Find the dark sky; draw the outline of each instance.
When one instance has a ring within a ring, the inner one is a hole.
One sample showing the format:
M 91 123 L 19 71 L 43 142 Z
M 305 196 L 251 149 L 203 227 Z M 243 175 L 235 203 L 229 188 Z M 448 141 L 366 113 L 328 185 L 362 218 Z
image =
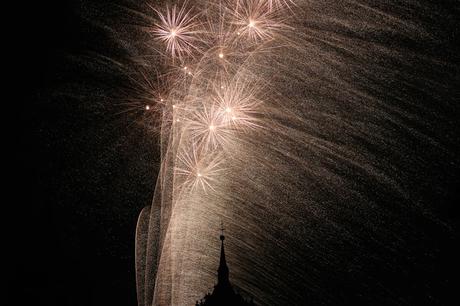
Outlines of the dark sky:
M 16 91 L 20 97 L 25 93 L 25 97 L 14 104 L 14 137 L 18 142 L 11 164 L 15 165 L 12 178 L 15 194 L 13 221 L 14 240 L 11 245 L 12 254 L 15 258 L 8 290 L 12 305 L 112 305 L 136 305 L 134 265 L 134 236 L 137 217 L 141 209 L 151 203 L 158 167 L 157 141 L 143 128 L 132 122 L 132 117 L 117 115 L 123 106 L 110 104 L 111 96 L 126 84 L 125 75 L 96 65 L 86 57 L 93 54 L 105 55 L 115 58 L 124 58 L 123 50 L 103 30 L 82 17 L 106 20 L 117 19 L 117 10 L 102 9 L 107 1 L 89 1 L 67 0 L 30 3 L 18 22 L 18 34 L 14 35 L 19 44 L 19 64 L 13 77 L 21 84 Z M 458 215 L 458 206 L 451 205 L 445 214 Z M 455 182 L 451 182 L 452 199 L 449 204 L 456 203 Z M 97 16 L 91 16 L 92 5 L 98 5 Z
M 13 110 L 21 122 L 15 141 L 21 141 L 14 156 L 17 167 L 14 172 L 15 196 L 20 201 L 15 201 L 14 231 L 18 234 L 12 248 L 15 259 L 8 293 L 13 305 L 136 305 L 134 265 L 134 242 L 135 226 L 140 210 L 151 202 L 157 170 L 156 143 L 146 132 L 124 117 L 115 115 L 118 106 L 108 107 L 107 94 L 122 81 L 116 73 L 109 79 L 106 72 L 101 72 L 102 77 L 84 61 L 80 61 L 86 54 L 110 52 L 110 56 L 117 56 L 117 50 L 103 32 L 82 19 L 81 14 L 91 2 L 71 1 L 40 1 L 27 6 L 26 13 L 20 17 L 26 22 L 18 27 L 14 37 L 20 42 L 20 64 L 15 73 L 20 84 L 27 84 L 26 97 Z M 100 6 L 104 1 L 96 1 Z

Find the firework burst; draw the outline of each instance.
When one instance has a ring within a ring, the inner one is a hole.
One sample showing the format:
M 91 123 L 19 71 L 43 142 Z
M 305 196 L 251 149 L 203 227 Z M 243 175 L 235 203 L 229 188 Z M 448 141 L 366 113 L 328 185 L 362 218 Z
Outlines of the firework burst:
M 238 34 L 242 37 L 247 37 L 250 41 L 255 41 L 273 39 L 275 35 L 287 27 L 283 20 L 283 15 L 284 11 L 275 4 L 281 1 L 246 0 L 241 0 L 233 11 L 233 22 L 238 28 Z
M 222 166 L 224 161 L 222 155 L 204 154 L 199 147 L 192 145 L 190 149 L 179 153 L 177 157 L 177 163 L 178 165 L 175 169 L 175 173 L 178 177 L 179 183 L 179 188 L 191 191 L 195 191 L 199 189 L 206 193 L 211 190 L 216 191 L 214 185 L 218 180 L 220 176 L 227 170 Z
M 191 138 L 195 145 L 202 147 L 205 152 L 212 151 L 219 147 L 224 147 L 231 142 L 233 135 L 232 131 L 228 127 L 224 119 L 223 113 L 219 107 L 215 104 L 207 105 L 204 102 L 201 107 L 191 113 L 191 117 L 187 122 L 187 128 Z
M 175 5 L 166 8 L 165 13 L 155 9 L 161 22 L 155 24 L 153 31 L 154 37 L 166 45 L 166 50 L 170 55 L 173 60 L 177 59 L 181 60 L 185 56 L 190 56 L 194 52 L 199 50 L 198 46 L 200 30 L 197 15 L 192 15 L 191 10 L 186 10 L 186 2 L 180 9 Z
M 260 87 L 254 85 L 250 86 L 241 82 L 237 81 L 231 84 L 221 86 L 215 89 L 215 102 L 218 106 L 221 120 L 221 124 L 238 131 L 240 130 L 245 131 L 248 129 L 261 127 L 260 120 L 257 118 L 263 113 L 262 108 L 263 102 L 257 98 L 257 93 L 255 89 L 260 90 Z

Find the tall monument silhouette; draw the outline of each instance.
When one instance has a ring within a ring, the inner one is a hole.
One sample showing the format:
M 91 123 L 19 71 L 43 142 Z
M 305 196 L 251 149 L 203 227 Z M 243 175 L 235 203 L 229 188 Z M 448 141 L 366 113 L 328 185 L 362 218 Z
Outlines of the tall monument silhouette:
M 222 226 L 222 231 L 220 236 L 221 244 L 221 249 L 219 265 L 217 272 L 218 272 L 218 281 L 214 288 L 213 292 L 210 295 L 209 293 L 201 300 L 196 302 L 196 306 L 255 306 L 252 300 L 247 302 L 242 296 L 235 292 L 230 282 L 229 277 L 229 269 L 226 261 L 224 243 L 225 237 L 223 233 L 224 230 Z

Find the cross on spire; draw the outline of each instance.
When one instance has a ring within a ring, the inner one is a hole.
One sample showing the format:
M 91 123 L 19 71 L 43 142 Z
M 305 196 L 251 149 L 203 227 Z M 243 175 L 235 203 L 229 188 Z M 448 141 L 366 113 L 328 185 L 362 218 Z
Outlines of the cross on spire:
M 225 228 L 224 227 L 222 219 L 221 222 L 221 234 L 220 239 L 223 241 L 225 239 L 224 232 Z

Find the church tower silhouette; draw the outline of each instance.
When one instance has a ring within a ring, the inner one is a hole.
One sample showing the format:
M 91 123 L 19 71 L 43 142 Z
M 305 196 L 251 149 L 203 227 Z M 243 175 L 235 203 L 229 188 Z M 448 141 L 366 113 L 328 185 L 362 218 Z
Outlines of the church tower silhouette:
M 242 296 L 235 292 L 231 285 L 229 278 L 229 269 L 226 261 L 224 243 L 225 237 L 223 233 L 224 230 L 222 226 L 222 232 L 220 236 L 221 244 L 221 249 L 219 265 L 217 272 L 218 272 L 218 281 L 214 288 L 213 292 L 210 295 L 209 293 L 201 300 L 196 302 L 195 306 L 256 306 L 252 300 L 248 302 Z

